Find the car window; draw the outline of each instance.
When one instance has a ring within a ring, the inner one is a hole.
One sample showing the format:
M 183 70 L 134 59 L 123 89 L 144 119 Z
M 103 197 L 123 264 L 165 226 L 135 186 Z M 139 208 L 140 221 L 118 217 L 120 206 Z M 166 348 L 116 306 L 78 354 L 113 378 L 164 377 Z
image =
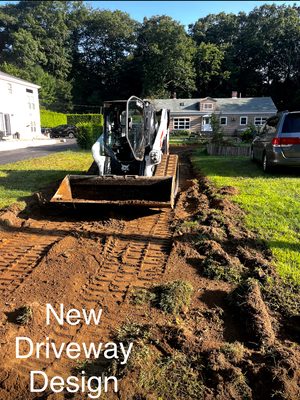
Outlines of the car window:
M 279 121 L 279 117 L 275 116 L 277 117 L 273 117 L 267 120 L 263 128 L 262 133 L 263 134 L 272 134 L 276 132 L 276 129 Z
M 300 113 L 297 113 L 293 114 L 287 114 L 285 117 L 282 129 L 282 132 L 283 134 L 288 133 L 295 133 L 300 132 Z

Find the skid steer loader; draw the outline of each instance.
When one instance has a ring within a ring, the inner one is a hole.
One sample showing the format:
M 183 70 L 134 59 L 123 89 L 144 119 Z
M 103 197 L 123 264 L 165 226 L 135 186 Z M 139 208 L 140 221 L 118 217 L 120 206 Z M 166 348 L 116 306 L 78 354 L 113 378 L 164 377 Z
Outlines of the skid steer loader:
M 103 133 L 92 147 L 94 162 L 86 175 L 66 175 L 50 202 L 75 204 L 85 203 L 126 205 L 133 205 L 160 208 L 173 208 L 175 199 L 178 189 L 178 156 L 169 154 L 169 111 L 165 109 L 157 111 L 149 101 L 144 101 L 132 95 L 127 101 L 110 101 L 104 103 L 104 128 Z

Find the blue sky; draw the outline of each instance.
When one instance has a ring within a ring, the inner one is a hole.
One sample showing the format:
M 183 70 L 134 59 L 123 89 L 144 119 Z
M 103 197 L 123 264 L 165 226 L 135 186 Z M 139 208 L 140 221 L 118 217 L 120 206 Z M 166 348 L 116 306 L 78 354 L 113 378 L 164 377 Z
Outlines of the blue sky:
M 300 6 L 300 1 L 216 1 L 187 1 L 183 0 L 175 1 L 141 1 L 143 0 L 129 1 L 124 0 L 114 1 L 104 0 L 106 1 L 86 1 L 91 7 L 101 9 L 107 9 L 114 10 L 118 9 L 129 13 L 132 18 L 142 22 L 144 16 L 149 17 L 156 15 L 161 15 L 166 14 L 185 25 L 196 22 L 198 18 L 203 17 L 209 14 L 215 14 L 223 11 L 227 13 L 233 13 L 237 14 L 240 10 L 248 13 L 256 7 L 267 3 L 270 4 L 286 4 L 291 5 L 295 4 Z M 0 1 L 0 5 L 10 3 L 17 3 L 17 1 Z
M 89 1 L 87 3 L 94 8 L 115 10 L 116 9 L 128 12 L 131 17 L 141 22 L 144 16 L 148 17 L 165 14 L 170 16 L 185 25 L 195 22 L 199 18 L 211 13 L 218 13 L 223 11 L 227 13 L 238 13 L 239 11 L 243 11 L 247 13 L 257 6 L 268 3 L 271 4 L 287 4 L 291 5 L 296 4 L 300 7 L 300 1 Z

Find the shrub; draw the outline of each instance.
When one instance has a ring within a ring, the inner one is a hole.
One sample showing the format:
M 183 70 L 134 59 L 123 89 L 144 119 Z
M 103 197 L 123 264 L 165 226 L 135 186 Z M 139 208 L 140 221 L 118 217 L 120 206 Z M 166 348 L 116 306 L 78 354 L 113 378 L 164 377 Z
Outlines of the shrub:
M 83 123 L 89 123 L 97 125 L 103 126 L 103 115 L 101 114 L 67 114 L 67 123 L 71 125 L 77 125 Z
M 252 142 L 252 141 L 254 137 L 257 133 L 257 127 L 254 125 L 249 125 L 247 128 L 247 129 L 240 133 L 240 138 L 241 136 L 242 141 L 247 143 Z
M 174 136 L 189 136 L 190 134 L 190 132 L 186 130 L 172 130 L 171 135 Z
M 41 127 L 50 128 L 55 127 L 59 125 L 67 124 L 67 115 L 62 113 L 54 112 L 49 110 L 43 109 L 41 109 L 40 112 L 41 123 Z
M 79 147 L 83 149 L 87 149 L 90 150 L 92 146 L 102 133 L 103 127 L 95 124 L 84 122 L 86 123 L 81 123 L 77 124 L 78 131 L 77 132 L 77 142 Z
M 224 132 L 220 124 L 219 118 L 214 114 L 212 114 L 211 117 L 212 138 L 212 141 L 216 143 L 222 143 L 223 141 L 223 136 Z

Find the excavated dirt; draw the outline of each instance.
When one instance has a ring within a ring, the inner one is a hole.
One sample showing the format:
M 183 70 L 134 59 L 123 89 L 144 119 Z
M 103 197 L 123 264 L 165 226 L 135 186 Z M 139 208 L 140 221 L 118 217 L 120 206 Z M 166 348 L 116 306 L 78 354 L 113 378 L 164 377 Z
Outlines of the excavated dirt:
M 119 377 L 119 391 L 117 395 L 111 390 L 101 398 L 126 400 L 183 399 L 262 399 L 286 399 L 295 400 L 300 398 L 299 341 L 294 329 L 285 329 L 286 316 L 284 307 L 272 306 L 272 296 L 263 287 L 271 279 L 281 284 L 275 273 L 270 252 L 254 233 L 247 230 L 243 223 L 243 212 L 230 199 L 236 192 L 236 188 L 226 187 L 216 190 L 205 177 L 194 175 L 189 159 L 189 149 L 175 148 L 180 157 L 181 191 L 174 210 L 143 210 L 118 208 L 70 209 L 48 206 L 47 201 L 55 187 L 30 199 L 27 208 L 21 212 L 14 207 L 0 211 L 0 339 L 1 352 L 0 383 L 0 400 L 52 399 L 78 399 L 89 398 L 86 393 L 71 394 L 66 391 L 56 394 L 48 389 L 41 394 L 29 392 L 29 373 L 33 370 L 42 370 L 50 377 L 75 375 L 80 370 L 99 375 L 107 371 Z M 47 336 L 57 344 L 64 342 L 105 342 L 132 339 L 136 350 L 127 366 L 116 365 L 102 360 L 74 360 L 64 357 L 15 359 L 16 336 L 28 336 L 35 342 L 43 342 Z M 151 298 L 153 287 L 172 281 L 188 281 L 193 287 L 191 303 L 183 307 L 178 315 L 164 313 Z M 65 309 L 89 309 L 102 307 L 103 313 L 100 325 L 45 325 L 45 303 L 50 303 L 57 311 L 61 302 Z M 132 302 L 134 293 L 142 293 L 146 297 L 140 302 Z M 299 326 L 299 315 L 289 316 L 289 323 Z

